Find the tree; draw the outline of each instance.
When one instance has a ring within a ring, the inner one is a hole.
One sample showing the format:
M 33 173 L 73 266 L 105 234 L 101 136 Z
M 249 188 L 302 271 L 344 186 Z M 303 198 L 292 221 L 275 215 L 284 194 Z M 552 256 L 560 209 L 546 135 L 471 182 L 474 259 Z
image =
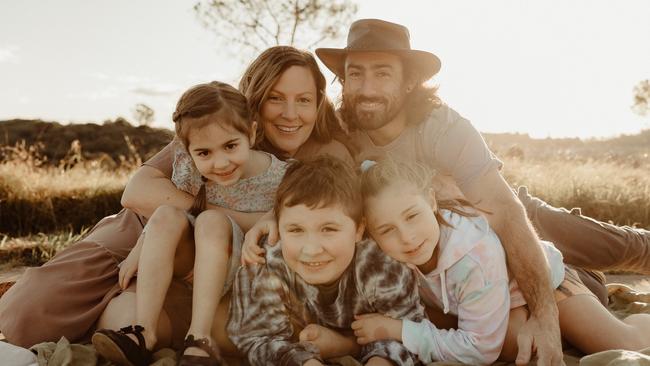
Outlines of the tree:
M 317 44 L 328 39 L 337 39 L 348 27 L 357 11 L 357 5 L 350 0 L 203 0 L 199 0 L 194 6 L 196 16 L 207 29 L 212 31 L 228 46 L 237 46 L 231 51 L 243 58 L 254 55 L 271 46 L 278 45 L 296 45 L 300 48 L 311 49 Z
M 133 112 L 134 119 L 137 121 L 140 126 L 149 126 L 153 122 L 155 113 L 153 109 L 143 103 L 139 103 L 134 107 Z
M 634 104 L 632 107 L 633 111 L 644 117 L 646 115 L 650 112 L 650 79 L 647 79 L 640 82 L 635 86 L 634 91 Z

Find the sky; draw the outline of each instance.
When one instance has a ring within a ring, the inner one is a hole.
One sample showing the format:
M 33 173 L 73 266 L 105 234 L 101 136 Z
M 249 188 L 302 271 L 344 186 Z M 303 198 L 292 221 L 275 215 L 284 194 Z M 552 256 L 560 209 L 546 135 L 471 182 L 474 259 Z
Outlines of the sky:
M 642 0 L 425 0 L 356 0 L 359 8 L 355 18 L 378 18 L 403 24 L 410 29 L 412 48 L 434 53 L 442 60 L 442 69 L 430 82 L 439 86 L 440 97 L 483 132 L 518 132 L 540 138 L 551 137 L 602 138 L 635 133 L 650 126 L 650 116 L 643 117 L 632 113 L 633 88 L 639 81 L 650 78 L 650 1 Z M 219 80 L 236 84 L 247 63 L 232 55 L 213 33 L 203 28 L 194 13 L 192 0 L 56 0 L 0 0 L 0 119 L 35 118 L 66 123 L 98 122 L 122 116 L 132 121 L 136 103 L 148 104 L 155 112 L 154 126 L 172 128 L 171 116 L 177 100 L 185 89 L 200 82 Z M 345 47 L 345 38 L 321 43 L 322 47 Z M 338 84 L 329 84 L 331 97 L 338 96 Z M 333 75 L 327 71 L 326 76 L 331 82 Z

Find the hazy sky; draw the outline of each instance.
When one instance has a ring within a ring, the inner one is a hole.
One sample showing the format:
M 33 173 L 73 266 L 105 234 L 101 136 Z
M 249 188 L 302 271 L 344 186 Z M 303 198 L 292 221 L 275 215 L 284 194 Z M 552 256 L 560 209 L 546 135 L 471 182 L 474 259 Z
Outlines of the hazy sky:
M 524 132 L 536 137 L 558 136 L 601 137 L 633 132 L 650 127 L 650 117 L 639 117 L 631 111 L 633 88 L 640 80 L 650 78 L 650 1 L 642 0 L 475 0 L 417 1 L 360 0 L 357 18 L 376 17 L 404 24 L 411 30 L 412 47 L 436 53 L 442 61 L 442 70 L 432 81 L 440 87 L 440 96 L 484 132 Z M 236 84 L 245 65 L 224 50 L 214 35 L 201 27 L 192 10 L 193 1 L 119 0 L 104 1 L 88 0 L 0 0 L 0 118 L 39 118 L 64 122 L 99 122 L 121 116 L 132 119 L 132 108 L 137 103 L 144 103 L 156 110 L 156 125 L 171 128 L 170 115 L 180 94 L 189 86 L 203 81 L 220 80 Z M 321 46 L 344 47 L 344 39 Z

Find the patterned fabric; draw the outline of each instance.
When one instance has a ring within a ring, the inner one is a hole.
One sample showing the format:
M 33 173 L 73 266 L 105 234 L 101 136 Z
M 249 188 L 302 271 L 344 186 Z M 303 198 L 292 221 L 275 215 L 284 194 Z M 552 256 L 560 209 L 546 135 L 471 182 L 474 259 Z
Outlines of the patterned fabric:
M 234 283 L 229 322 L 227 328 L 230 338 L 252 365 L 301 365 L 309 359 L 321 359 L 318 350 L 310 344 L 297 342 L 298 331 L 293 326 L 301 327 L 314 323 L 339 331 L 349 331 L 355 314 L 380 313 L 394 318 L 421 321 L 424 317 L 424 310 L 419 301 L 416 278 L 409 268 L 385 255 L 372 241 L 367 240 L 357 243 L 355 255 L 350 265 L 339 280 L 336 298 L 327 302 L 321 295 L 318 287 L 308 284 L 288 268 L 282 257 L 281 244 L 266 248 L 266 264 L 240 268 Z M 400 342 L 384 340 L 370 343 L 362 347 L 360 358 L 362 363 L 375 356 L 386 358 L 399 365 L 413 365 L 419 362 Z
M 406 320 L 403 322 L 402 335 L 404 345 L 424 362 L 443 361 L 475 365 L 491 364 L 498 358 L 506 335 L 510 309 L 524 304 L 519 302 L 523 297 L 517 288 L 515 279 L 510 280 L 507 269 L 505 253 L 499 239 L 483 216 L 473 217 L 464 217 L 446 210 L 441 210 L 441 216 L 454 227 L 441 226 L 439 257 L 437 267 L 429 273 L 424 274 L 418 270 L 419 287 L 421 299 L 426 305 L 442 308 L 444 313 L 450 313 L 458 317 L 458 328 L 449 330 L 439 329 L 426 319 L 418 323 Z M 542 241 L 550 268 L 551 282 L 555 288 L 564 280 L 564 266 L 560 252 L 549 243 Z
M 206 192 L 207 202 L 225 208 L 243 212 L 263 212 L 268 211 L 273 207 L 276 190 L 288 165 L 269 153 L 271 164 L 265 172 L 256 176 L 240 180 L 231 186 L 222 186 L 213 182 L 206 182 Z M 198 192 L 202 184 L 201 175 L 195 166 L 191 157 L 181 142 L 176 139 L 174 149 L 174 157 L 173 170 L 171 179 L 177 188 L 195 196 Z
M 223 186 L 210 181 L 206 183 L 206 198 L 208 203 L 232 210 L 243 212 L 267 212 L 274 206 L 275 193 L 287 167 L 287 163 L 279 160 L 274 155 L 268 154 L 271 158 L 271 164 L 264 172 L 256 176 L 240 180 L 231 186 Z M 174 153 L 173 171 L 171 179 L 177 188 L 193 195 L 197 194 L 202 184 L 201 175 L 195 166 L 190 155 L 180 141 L 175 140 L 169 145 L 173 145 Z M 231 251 L 223 290 L 221 294 L 222 298 L 230 290 L 237 271 L 240 265 L 241 253 L 244 237 L 242 230 L 233 219 L 229 217 L 232 226 Z M 184 278 L 188 283 L 193 284 L 194 271 L 192 270 Z M 188 213 L 187 218 L 194 227 L 195 217 Z

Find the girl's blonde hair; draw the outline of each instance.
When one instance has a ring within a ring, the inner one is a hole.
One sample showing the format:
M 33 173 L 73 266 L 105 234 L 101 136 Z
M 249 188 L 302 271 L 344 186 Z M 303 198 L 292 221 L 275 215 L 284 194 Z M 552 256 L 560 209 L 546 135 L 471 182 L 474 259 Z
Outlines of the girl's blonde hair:
M 380 194 L 383 190 L 393 184 L 401 184 L 405 183 L 410 184 L 421 194 L 426 197 L 431 197 L 436 200 L 436 208 L 434 212 L 436 219 L 444 225 L 451 226 L 441 215 L 439 210 L 443 209 L 451 211 L 462 216 L 470 217 L 479 216 L 474 210 L 479 210 L 473 204 L 466 200 L 461 198 L 439 200 L 435 198 L 435 188 L 433 183 L 436 176 L 436 172 L 419 163 L 401 161 L 390 158 L 386 158 L 378 163 L 370 164 L 368 168 L 362 169 L 361 178 L 361 192 L 364 203 L 370 198 L 375 197 Z
M 257 126 L 257 135 L 256 148 L 269 152 L 282 157 L 287 153 L 280 151 L 265 139 L 260 113 L 263 104 L 267 99 L 273 87 L 287 69 L 293 66 L 306 67 L 312 73 L 316 86 L 317 115 L 315 125 L 310 138 L 321 143 L 328 143 L 335 139 L 349 148 L 348 138 L 342 128 L 332 103 L 326 95 L 326 80 L 319 68 L 315 58 L 311 53 L 288 46 L 275 46 L 263 51 L 248 67 L 241 79 L 239 85 L 239 90 L 247 97 L 249 108 L 253 114 L 253 119 L 259 122 Z
M 231 128 L 247 136 L 251 136 L 252 128 L 252 121 L 249 107 L 244 95 L 236 89 L 228 84 L 216 81 L 208 83 L 199 84 L 192 87 L 181 96 L 172 117 L 175 124 L 176 136 L 188 150 L 189 146 L 189 135 L 191 130 L 201 128 L 211 123 L 218 123 L 223 127 Z M 196 198 L 190 212 L 196 216 L 206 208 L 205 177 Z

